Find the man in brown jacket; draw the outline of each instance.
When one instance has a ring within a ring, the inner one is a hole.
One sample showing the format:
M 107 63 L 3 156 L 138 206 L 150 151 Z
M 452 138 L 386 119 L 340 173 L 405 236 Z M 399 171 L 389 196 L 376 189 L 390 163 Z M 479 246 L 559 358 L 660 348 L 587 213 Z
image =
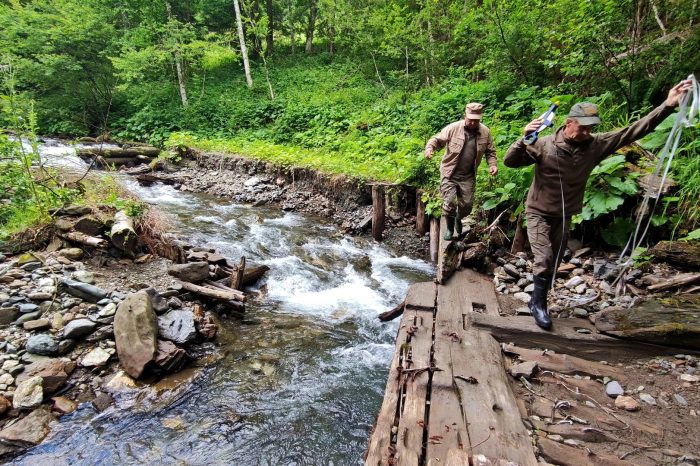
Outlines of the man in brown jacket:
M 476 171 L 485 153 L 491 177 L 498 173 L 496 153 L 489 128 L 480 122 L 483 115 L 483 105 L 478 103 L 469 103 L 466 107 L 464 120 L 459 120 L 448 125 L 428 141 L 425 150 L 425 158 L 430 159 L 435 151 L 446 146 L 445 154 L 442 159 L 440 167 L 441 182 L 440 190 L 443 201 L 442 211 L 446 218 L 447 230 L 443 235 L 444 240 L 449 241 L 453 238 L 453 228 L 458 237 L 462 234 L 462 219 L 470 213 L 473 205 L 473 200 Z
M 534 176 L 526 202 L 526 213 L 528 237 L 534 257 L 533 272 L 535 287 L 529 305 L 532 315 L 539 326 L 546 329 L 551 328 L 551 321 L 547 309 L 547 295 L 554 273 L 557 269 L 566 245 L 571 216 L 581 212 L 586 184 L 590 173 L 598 163 L 621 148 L 645 136 L 673 112 L 681 97 L 690 87 L 690 80 L 681 82 L 670 90 L 664 103 L 633 124 L 620 130 L 603 133 L 591 134 L 592 127 L 600 123 L 597 106 L 587 102 L 578 103 L 573 106 L 564 124 L 553 135 L 545 136 L 529 146 L 521 139 L 512 144 L 505 155 L 504 165 L 514 168 L 535 164 Z M 542 124 L 542 120 L 534 120 L 525 127 L 524 134 L 532 133 Z

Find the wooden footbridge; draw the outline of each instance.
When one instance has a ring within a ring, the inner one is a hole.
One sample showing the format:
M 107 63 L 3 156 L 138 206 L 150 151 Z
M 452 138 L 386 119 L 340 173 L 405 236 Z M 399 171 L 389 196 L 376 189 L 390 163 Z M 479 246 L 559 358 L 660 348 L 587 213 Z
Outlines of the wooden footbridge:
M 488 333 L 473 327 L 469 314 L 499 315 L 498 303 L 492 283 L 484 276 L 470 270 L 459 270 L 444 286 L 430 282 L 415 284 L 409 289 L 396 341 L 396 350 L 392 361 L 383 404 L 369 446 L 366 459 L 366 465 L 441 465 L 502 464 L 537 465 L 534 451 L 504 369 L 500 344 Z

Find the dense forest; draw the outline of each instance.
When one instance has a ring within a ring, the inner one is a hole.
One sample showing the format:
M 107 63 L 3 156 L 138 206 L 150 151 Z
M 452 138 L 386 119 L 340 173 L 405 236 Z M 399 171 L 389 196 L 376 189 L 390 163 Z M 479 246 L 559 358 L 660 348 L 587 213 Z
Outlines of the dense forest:
M 240 0 L 178 1 L 104 0 L 1 0 L 0 59 L 3 98 L 0 126 L 15 134 L 75 136 L 108 134 L 113 139 L 146 141 L 164 147 L 184 145 L 257 157 L 285 164 L 314 167 L 329 172 L 417 185 L 425 190 L 429 212 L 439 216 L 437 158 L 427 162 L 421 157 L 426 140 L 447 123 L 462 117 L 466 102 L 477 101 L 486 104 L 485 123 L 492 128 L 499 157 L 520 134 L 524 125 L 556 100 L 561 102 L 558 124 L 574 102 L 584 99 L 600 104 L 604 130 L 623 126 L 662 101 L 671 86 L 695 71 L 700 61 L 700 23 L 698 0 L 549 1 L 499 0 Z M 584 212 L 574 221 L 615 245 L 623 243 L 632 226 L 630 215 L 640 191 L 638 178 L 654 166 L 652 156 L 665 142 L 670 122 L 642 141 L 644 149 L 609 158 L 590 179 Z M 676 237 L 697 234 L 700 191 L 700 146 L 697 127 L 685 132 L 671 174 L 677 186 L 663 200 L 653 220 L 657 236 Z M 478 205 L 487 212 L 510 208 L 515 222 L 532 173 L 502 168 L 495 180 L 479 176 Z M 0 181 L 9 187 L 0 206 L 0 225 L 17 224 L 17 215 L 25 216 L 32 194 L 21 187 L 22 169 L 2 171 Z M 14 145 L 3 139 L 2 156 L 11 159 Z M 51 203 L 62 200 L 55 189 L 47 191 Z

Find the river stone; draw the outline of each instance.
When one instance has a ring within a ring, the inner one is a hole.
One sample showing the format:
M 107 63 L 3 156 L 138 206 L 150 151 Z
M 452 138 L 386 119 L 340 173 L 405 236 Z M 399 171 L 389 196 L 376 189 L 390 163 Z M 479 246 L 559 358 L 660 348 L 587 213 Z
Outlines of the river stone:
M 579 276 L 574 276 L 565 283 L 565 286 L 570 289 L 575 288 L 580 285 L 584 283 L 583 277 Z
M 108 293 L 100 288 L 90 284 L 64 278 L 61 282 L 69 293 L 74 296 L 91 302 L 96 302 L 107 297 Z
M 44 355 L 48 356 L 55 355 L 58 351 L 58 342 L 54 338 L 47 334 L 41 334 L 32 336 L 27 340 L 26 347 L 27 352 L 34 354 Z
M 628 411 L 636 411 L 640 409 L 639 403 L 633 398 L 629 396 L 620 395 L 616 398 L 614 403 L 616 408 L 620 409 L 624 409 Z
M 158 340 L 158 350 L 155 359 L 155 363 L 163 370 L 167 372 L 173 372 L 179 370 L 185 363 L 186 354 L 183 349 L 179 348 L 170 341 Z
M 113 316 L 116 312 L 117 306 L 115 303 L 111 302 L 102 308 L 98 314 L 101 318 Z
M 0 395 L 0 417 L 4 415 L 10 408 L 11 407 L 11 403 L 5 397 Z
M 30 262 L 20 266 L 21 269 L 27 272 L 31 272 L 36 270 L 42 267 L 43 264 L 40 262 Z
M 173 310 L 162 316 L 158 317 L 158 321 L 159 337 L 170 340 L 177 344 L 183 344 L 187 343 L 195 338 L 197 333 L 195 326 L 194 317 L 192 312 L 188 310 Z
M 20 313 L 19 308 L 15 306 L 7 307 L 0 308 L 0 325 L 7 325 L 13 322 L 17 317 Z
M 15 379 L 10 373 L 6 373 L 1 375 L 0 376 L 0 384 L 3 384 L 7 386 L 13 385 L 15 381 Z
M 531 298 L 531 297 L 528 293 L 522 292 L 517 292 L 512 296 L 517 299 L 518 299 L 523 302 L 528 303 L 530 302 Z
M 21 303 L 23 304 L 19 304 L 19 311 L 24 314 L 35 312 L 39 309 L 39 306 L 35 304 L 31 303 Z
M 537 368 L 537 363 L 534 361 L 527 361 L 514 365 L 510 370 L 512 376 L 518 379 L 521 377 L 525 377 L 527 380 L 531 377 Z
M 53 419 L 49 409 L 45 408 L 41 408 L 35 410 L 25 417 L 0 432 L 0 439 L 12 443 L 19 443 L 25 445 L 37 445 L 49 434 L 49 424 Z
M 53 397 L 51 400 L 54 402 L 53 409 L 58 412 L 62 414 L 68 414 L 76 410 L 77 405 L 74 401 L 62 396 L 57 397 Z
M 75 319 L 66 324 L 64 328 L 63 334 L 63 338 L 70 339 L 79 339 L 84 337 L 90 334 L 94 331 L 97 326 L 97 324 L 88 319 Z
M 14 325 L 22 325 L 26 322 L 38 319 L 42 314 L 42 311 L 38 311 L 21 315 L 18 319 L 13 322 Z
M 136 378 L 141 376 L 146 365 L 154 359 L 157 349 L 157 338 L 158 330 L 155 313 L 152 308 L 150 295 L 143 290 L 128 295 L 118 308 L 115 316 L 114 327 L 115 338 L 120 365 L 131 377 Z
M 49 300 L 52 298 L 52 294 L 47 292 L 41 291 L 36 291 L 38 292 L 29 293 L 27 296 L 30 300 L 35 301 L 44 301 Z
M 45 393 L 52 393 L 58 390 L 64 386 L 70 374 L 74 370 L 75 366 L 74 362 L 61 359 L 49 358 L 37 361 L 26 366 L 24 372 L 18 376 L 16 380 L 18 384 L 34 377 L 41 377 L 43 381 L 42 385 Z
M 80 363 L 81 367 L 97 367 L 105 365 L 114 353 L 114 349 L 105 349 L 97 347 L 84 356 Z
M 23 323 L 23 328 L 29 331 L 44 330 L 50 328 L 51 325 L 49 319 L 40 319 L 28 321 Z
M 606 394 L 611 397 L 616 397 L 620 395 L 624 395 L 624 391 L 621 385 L 616 381 L 610 381 L 606 386 Z
M 194 283 L 200 283 L 209 278 L 209 266 L 208 262 L 190 262 L 183 264 L 174 264 L 168 267 L 168 274 L 177 278 L 183 281 Z
M 656 406 L 656 401 L 653 396 L 650 395 L 645 393 L 640 393 L 639 396 L 640 400 L 652 406 Z
M 83 258 L 84 251 L 78 248 L 67 248 L 65 249 L 58 250 L 58 254 L 64 257 L 73 261 L 77 261 Z
M 84 283 L 90 284 L 94 284 L 95 282 L 94 276 L 91 272 L 83 270 L 79 270 L 72 273 L 71 276 L 74 280 Z
M 43 400 L 43 381 L 42 377 L 34 376 L 18 384 L 13 396 L 13 407 L 16 409 L 30 409 L 40 405 Z

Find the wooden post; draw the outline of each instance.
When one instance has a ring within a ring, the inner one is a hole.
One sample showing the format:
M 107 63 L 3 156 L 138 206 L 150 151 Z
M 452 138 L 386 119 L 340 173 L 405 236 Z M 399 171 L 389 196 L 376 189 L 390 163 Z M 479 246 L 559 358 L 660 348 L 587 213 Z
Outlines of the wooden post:
M 372 223 L 372 236 L 377 242 L 382 240 L 383 233 L 385 226 L 385 205 L 384 186 L 379 184 L 372 185 L 373 212 Z
M 425 234 L 428 229 L 428 219 L 425 213 L 425 203 L 421 200 L 422 191 L 418 190 L 416 194 L 416 230 L 421 236 Z
M 440 229 L 440 219 L 432 217 L 430 219 L 430 261 L 437 264 L 438 256 Z
M 526 239 L 526 233 L 522 226 L 522 214 L 517 216 L 516 225 L 516 229 L 512 244 L 511 254 L 515 254 L 522 251 L 523 253 Z

